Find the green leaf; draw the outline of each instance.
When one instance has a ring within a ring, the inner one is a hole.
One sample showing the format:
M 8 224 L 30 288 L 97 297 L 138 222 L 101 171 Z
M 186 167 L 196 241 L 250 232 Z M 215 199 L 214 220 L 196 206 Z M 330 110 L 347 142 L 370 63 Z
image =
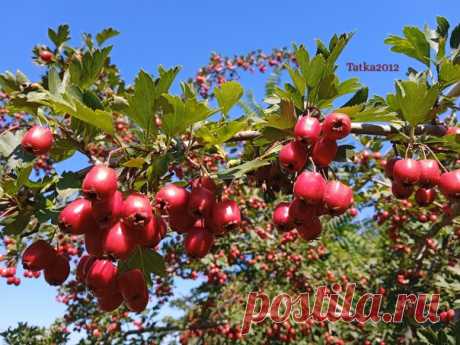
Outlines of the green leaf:
M 424 33 L 416 27 L 408 27 L 403 28 L 404 38 L 398 36 L 392 35 L 385 39 L 385 43 L 392 46 L 391 50 L 395 52 L 402 53 L 406 55 L 416 59 L 424 64 L 428 66 L 430 65 L 430 47 L 429 43 L 426 38 Z
M 97 79 L 102 71 L 104 64 L 110 53 L 113 47 L 110 46 L 102 49 L 96 49 L 86 52 L 81 59 L 73 58 L 69 67 L 71 76 L 72 83 L 77 84 L 80 88 L 85 89 L 91 86 Z
M 327 63 L 331 69 L 335 63 L 345 47 L 353 36 L 353 33 L 346 33 L 348 34 L 343 34 L 338 37 L 335 34 L 334 36 L 331 40 L 329 50 L 330 50 L 330 54 L 328 58 L 327 59 Z
M 167 113 L 163 117 L 163 126 L 162 128 L 167 135 L 172 136 L 185 132 L 189 127 L 198 122 L 204 120 L 218 111 L 209 107 L 206 102 L 200 102 L 195 99 L 188 99 L 184 101 L 179 97 L 167 94 L 163 94 L 163 98 L 169 103 L 169 109 L 166 109 Z
M 215 123 L 207 124 L 201 127 L 195 132 L 195 136 L 203 141 L 206 145 L 216 145 L 224 143 L 234 136 L 237 133 L 248 127 L 247 126 L 247 120 L 243 118 L 238 120 Z
M 9 157 L 20 144 L 23 136 L 24 135 L 24 131 L 20 130 L 22 131 L 16 131 L 15 133 L 9 132 L 11 131 L 6 131 L 1 134 L 0 135 L 0 154 L 4 157 Z
M 122 166 L 130 168 L 142 168 L 145 163 L 145 159 L 141 157 L 137 157 L 129 160 L 123 163 L 122 162 Z
M 364 103 L 367 101 L 368 97 L 369 90 L 367 87 L 363 87 L 356 92 L 351 99 L 344 104 L 343 107 L 347 107 L 355 105 Z
M 180 71 L 181 67 L 177 66 L 167 70 L 163 68 L 164 67 L 160 65 L 158 68 L 159 73 L 159 77 L 155 81 L 155 88 L 156 98 L 160 97 L 163 93 L 167 93 L 169 90 L 172 84 Z
M 324 74 L 326 62 L 323 56 L 321 55 L 317 55 L 311 61 L 309 65 L 308 72 L 309 73 L 305 76 L 308 87 L 312 88 L 316 86 L 319 82 Z
M 121 272 L 125 272 L 132 269 L 139 269 L 143 271 L 145 277 L 150 286 L 152 282 L 151 274 L 155 273 L 159 276 L 164 277 L 166 274 L 165 264 L 162 256 L 157 253 L 151 249 L 147 248 L 139 248 L 126 260 L 119 262 L 119 267 Z
M 390 103 L 399 110 L 404 120 L 408 121 L 413 126 L 424 123 L 432 119 L 430 113 L 440 93 L 439 88 L 435 86 L 430 88 L 427 85 L 423 80 L 406 80 L 396 82 L 396 94 L 394 98 L 390 97 Z
M 32 213 L 28 212 L 20 212 L 14 217 L 11 216 L 7 218 L 11 218 L 9 223 L 5 225 L 4 230 L 3 230 L 5 234 L 10 235 L 16 235 L 20 234 L 26 229 L 30 222 L 32 217 Z
M 454 49 L 460 48 L 460 24 L 456 26 L 451 33 L 450 44 L 451 48 Z
M 295 53 L 297 64 L 298 64 L 304 78 L 305 79 L 307 79 L 309 66 L 309 56 L 308 52 L 303 45 L 298 46 L 300 47 L 295 47 Z
M 226 180 L 231 179 L 238 179 L 243 177 L 249 172 L 270 164 L 270 160 L 256 159 L 251 161 L 229 168 L 219 172 L 219 178 Z
M 4 92 L 9 93 L 10 93 L 14 91 L 22 91 L 23 86 L 27 85 L 30 83 L 26 76 L 20 71 L 18 69 L 15 75 L 9 71 L 4 72 L 6 73 L 0 74 L 0 85 Z
M 70 40 L 70 30 L 68 25 L 60 25 L 57 30 L 58 31 L 55 31 L 50 28 L 48 30 L 48 35 L 51 41 L 55 44 L 56 48 L 60 48 L 62 44 L 69 40 Z
M 50 93 L 54 95 L 58 94 L 59 90 L 59 86 L 61 85 L 61 81 L 56 67 L 55 66 L 51 66 L 48 73 L 48 88 Z
M 443 85 L 443 87 L 446 87 L 460 81 L 460 65 L 456 64 L 453 64 L 451 61 L 447 60 L 443 60 L 440 65 L 439 70 L 439 80 Z
M 436 32 L 442 37 L 447 37 L 450 25 L 447 19 L 441 16 L 437 16 L 436 19 L 437 23 L 437 27 Z
M 151 75 L 142 70 L 141 70 L 137 76 L 134 83 L 134 95 L 128 98 L 129 106 L 127 112 L 132 120 L 133 119 L 141 128 L 147 129 L 153 120 L 155 105 L 156 95 L 154 81 Z
M 306 82 L 304 78 L 298 71 L 293 69 L 289 66 L 285 66 L 288 70 L 288 72 L 296 88 L 301 96 L 304 96 L 305 91 L 306 87 Z
M 120 33 L 120 32 L 112 28 L 107 28 L 105 29 L 96 35 L 96 40 L 99 46 L 100 46 L 105 43 L 108 39 L 118 36 Z
M 337 96 L 340 96 L 355 92 L 361 88 L 361 83 L 360 83 L 358 78 L 352 78 L 347 80 L 346 80 L 338 85 L 337 88 Z
M 218 103 L 222 110 L 221 110 L 223 114 L 227 115 L 232 107 L 239 101 L 243 94 L 243 89 L 239 83 L 235 81 L 230 81 L 222 84 L 220 87 L 215 89 L 215 96 Z

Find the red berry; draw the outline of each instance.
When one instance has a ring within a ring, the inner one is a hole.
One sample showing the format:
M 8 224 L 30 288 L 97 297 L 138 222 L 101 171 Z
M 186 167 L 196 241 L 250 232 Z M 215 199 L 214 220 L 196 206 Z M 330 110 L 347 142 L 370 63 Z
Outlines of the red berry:
M 144 275 L 142 271 L 138 269 L 134 269 L 124 272 L 118 276 L 118 283 L 119 289 L 124 300 L 127 306 L 131 311 L 138 312 L 142 312 L 146 307 L 148 303 L 148 291 Z
M 53 135 L 49 128 L 44 127 L 36 125 L 27 131 L 22 139 L 21 144 L 23 149 L 36 155 L 40 155 L 47 154 L 50 150 L 53 144 Z
M 406 199 L 410 197 L 412 195 L 414 188 L 412 185 L 405 185 L 395 180 L 392 184 L 392 194 L 398 199 Z
M 455 311 L 454 309 L 451 309 L 447 310 L 447 320 L 450 321 L 454 320 L 455 316 Z
M 137 230 L 141 230 L 147 226 L 153 217 L 153 212 L 149 200 L 147 196 L 140 194 L 136 193 L 128 196 L 123 203 L 122 216 L 122 220 L 127 227 Z
M 39 53 L 39 57 L 46 63 L 48 63 L 52 61 L 54 57 L 53 53 L 47 50 L 41 50 Z
M 312 153 L 312 157 L 315 163 L 321 167 L 325 167 L 329 165 L 334 159 L 336 155 L 337 151 L 337 145 L 335 141 L 324 138 L 321 138 L 318 142 L 314 144 Z
M 339 181 L 329 181 L 326 185 L 324 193 L 324 202 L 327 209 L 330 213 L 334 215 L 338 215 L 342 214 L 352 205 L 353 201 L 353 194 L 352 189 L 348 186 L 344 184 Z
M 132 254 L 135 249 L 137 244 L 131 230 L 125 227 L 124 223 L 118 222 L 110 228 L 107 232 L 104 239 L 103 246 L 104 252 L 118 259 L 125 260 Z
M 200 176 L 192 181 L 191 184 L 192 188 L 205 188 L 215 194 L 217 187 L 215 183 L 211 177 L 207 176 Z
M 455 135 L 460 134 L 460 127 L 448 127 L 446 134 L 447 135 Z
M 423 206 L 427 206 L 431 204 L 435 199 L 436 197 L 436 193 L 435 189 L 420 188 L 416 191 L 415 198 L 415 199 L 418 205 Z
M 171 229 L 179 233 L 185 233 L 192 227 L 195 222 L 197 218 L 191 215 L 187 208 L 175 210 L 169 212 L 169 224 Z
M 154 216 L 148 224 L 142 229 L 137 230 L 134 235 L 137 241 L 141 246 L 145 246 L 153 248 L 162 240 L 166 233 L 167 227 L 163 219 L 159 216 Z
M 318 173 L 315 172 L 303 171 L 297 178 L 294 184 L 293 191 L 294 195 L 299 198 L 303 200 L 308 204 L 317 205 L 322 203 L 325 189 L 326 187 L 326 182 L 322 176 Z
M 220 234 L 226 231 L 232 230 L 240 226 L 241 220 L 241 215 L 240 210 L 238 205 L 235 201 L 231 200 L 227 200 L 215 204 L 213 208 L 212 215 L 212 221 L 215 228 Z
M 78 282 L 85 283 L 86 281 L 87 274 L 92 265 L 96 260 L 96 256 L 85 255 L 83 256 L 82 256 L 78 263 L 76 270 L 76 279 Z
M 278 231 L 285 232 L 293 229 L 295 225 L 294 224 L 293 220 L 291 219 L 289 215 L 289 211 L 290 203 L 284 202 L 280 202 L 276 207 L 273 213 L 272 217 L 273 223 L 278 230 Z
M 303 143 L 296 141 L 292 141 L 282 146 L 279 155 L 279 161 L 281 166 L 290 172 L 297 172 L 301 170 L 305 166 L 307 159 L 307 151 Z
M 70 271 L 70 267 L 68 259 L 62 255 L 56 255 L 52 264 L 44 269 L 44 275 L 45 279 L 48 284 L 53 286 L 62 285 L 65 281 L 69 275 Z
M 95 200 L 99 201 L 106 200 L 113 196 L 116 192 L 118 183 L 116 171 L 104 165 L 96 165 L 87 173 L 83 181 L 82 186 L 82 190 L 86 197 L 91 200 Z
M 97 227 L 97 226 L 93 217 L 92 212 L 91 202 L 82 198 L 80 198 L 75 200 L 66 206 L 60 213 L 58 223 L 61 231 L 75 235 L 87 233 L 85 232 L 89 231 L 94 231 Z
M 452 199 L 456 199 L 460 197 L 460 169 L 452 171 L 442 174 L 439 181 L 439 186 L 440 190 L 447 198 Z
M 347 115 L 339 113 L 333 113 L 326 116 L 326 117 L 322 125 L 322 133 L 324 137 L 330 140 L 338 140 L 343 138 L 347 136 L 351 131 L 351 120 Z
M 162 210 L 170 212 L 181 211 L 186 209 L 189 199 L 189 192 L 183 187 L 170 183 L 161 188 L 156 195 L 156 203 L 158 207 Z
M 215 197 L 214 193 L 209 190 L 205 188 L 201 187 L 202 188 L 193 188 L 191 194 L 190 192 L 190 197 L 188 205 L 188 209 L 192 216 L 197 217 L 204 217 L 208 218 L 212 211 L 213 207 L 215 203 Z
M 309 145 L 313 144 L 318 141 L 321 131 L 321 125 L 318 119 L 314 117 L 306 116 L 302 116 L 298 119 L 294 129 L 294 134 L 297 140 Z
M 111 312 L 115 310 L 121 305 L 123 301 L 123 298 L 118 289 L 114 291 L 111 290 L 104 293 L 97 297 L 97 301 L 99 309 L 105 312 Z
M 402 159 L 395 162 L 393 170 L 393 176 L 395 180 L 401 183 L 408 185 L 413 185 L 417 183 L 420 179 L 421 173 L 421 168 L 419 162 L 415 160 L 411 159 Z
M 55 249 L 50 246 L 46 241 L 42 240 L 38 240 L 29 246 L 24 252 L 22 257 L 23 267 L 28 270 L 33 271 L 39 271 L 48 267 L 52 265 L 56 257 L 56 253 Z
M 184 242 L 184 247 L 187 255 L 193 258 L 202 258 L 208 253 L 212 246 L 214 242 L 214 235 L 210 232 L 204 229 L 194 228 L 189 231 L 186 236 Z
M 304 223 L 297 227 L 297 230 L 299 234 L 304 240 L 309 241 L 316 239 L 321 233 L 322 229 L 321 223 L 318 217 L 313 217 L 310 222 Z
M 119 220 L 122 214 L 124 207 L 123 197 L 122 192 L 116 191 L 112 196 L 106 199 L 92 201 L 92 214 L 100 229 L 106 229 L 112 227 Z
M 298 226 L 305 223 L 311 223 L 312 219 L 318 216 L 318 211 L 317 206 L 310 205 L 306 203 L 302 200 L 296 197 L 291 203 L 289 207 L 289 216 L 293 223 Z
M 97 295 L 103 294 L 104 292 L 116 289 L 117 285 L 117 267 L 110 260 L 104 259 L 96 259 L 92 264 L 87 270 L 86 279 L 86 285 Z
M 424 187 L 432 187 L 438 184 L 441 175 L 441 171 L 438 164 L 436 160 L 423 159 L 419 161 L 419 166 L 421 171 L 420 175 L 419 184 Z
M 99 228 L 97 228 L 85 233 L 85 237 L 84 238 L 85 242 L 85 246 L 88 253 L 97 257 L 101 257 L 104 253 L 104 239 L 106 235 L 107 231 Z
M 386 164 L 385 167 L 385 174 L 388 178 L 393 179 L 393 172 L 394 166 L 397 161 L 401 160 L 402 159 L 398 157 L 394 157 L 390 159 L 389 159 Z

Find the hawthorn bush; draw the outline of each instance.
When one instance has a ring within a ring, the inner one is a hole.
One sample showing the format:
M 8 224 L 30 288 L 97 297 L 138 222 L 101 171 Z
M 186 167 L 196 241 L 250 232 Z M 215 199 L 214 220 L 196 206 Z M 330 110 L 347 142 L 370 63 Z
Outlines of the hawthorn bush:
M 47 32 L 52 46 L 38 45 L 33 49 L 34 61 L 45 70 L 40 81 L 32 82 L 21 72 L 0 74 L 1 97 L 0 174 L 1 233 L 4 246 L 0 274 L 7 285 L 21 285 L 18 267 L 22 267 L 24 278 L 42 279 L 59 287 L 57 299 L 68 307 L 65 314 L 46 330 L 22 323 L 1 333 L 8 344 L 66 344 L 71 332 L 81 332 L 80 344 L 157 344 L 161 342 L 188 344 L 274 344 L 290 342 L 304 344 L 460 344 L 460 247 L 460 171 L 459 167 L 460 133 L 456 116 L 460 94 L 460 25 L 451 30 L 447 19 L 438 16 L 436 29 L 405 27 L 402 36 L 390 36 L 385 41 L 393 51 L 417 60 L 420 70 L 409 68 L 406 79 L 396 81 L 393 94 L 369 97 L 369 90 L 355 78 L 341 81 L 337 75 L 337 60 L 353 35 L 334 35 L 327 45 L 318 40 L 313 54 L 302 45 L 232 57 L 212 54 L 210 62 L 188 81 L 180 83 L 180 96 L 169 92 L 181 68 L 159 68 L 156 76 L 140 70 L 131 86 L 125 82 L 110 57 L 112 48 L 106 42 L 119 33 L 110 27 L 94 36 L 85 33 L 82 47 L 69 46 L 70 32 L 66 24 Z M 398 293 L 440 293 L 440 322 L 419 324 L 414 321 L 414 307 L 406 309 L 402 323 L 336 322 L 309 320 L 299 325 L 291 320 L 280 323 L 264 320 L 243 337 L 240 329 L 249 292 L 300 294 L 322 286 L 345 288 L 346 283 L 358 283 L 357 291 L 384 294 L 383 311 L 393 312 Z M 244 71 L 270 72 L 263 106 L 236 81 Z M 79 155 L 87 158 L 89 165 L 58 173 L 54 165 Z M 197 280 L 196 287 L 184 296 L 174 296 L 173 287 L 180 287 L 184 280 Z M 165 305 L 181 310 L 181 317 L 165 316 Z

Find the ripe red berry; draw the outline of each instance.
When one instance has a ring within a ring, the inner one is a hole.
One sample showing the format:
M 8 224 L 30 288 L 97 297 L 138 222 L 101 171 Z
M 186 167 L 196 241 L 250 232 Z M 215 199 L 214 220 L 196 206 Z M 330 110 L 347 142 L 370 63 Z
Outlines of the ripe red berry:
M 392 182 L 392 194 L 398 199 L 405 199 L 409 198 L 412 194 L 415 188 L 411 185 L 405 185 L 396 180 Z
M 309 145 L 314 144 L 319 139 L 321 132 L 321 125 L 318 119 L 314 117 L 306 116 L 302 116 L 298 118 L 298 119 L 296 124 L 294 128 L 294 134 L 297 140 Z
M 336 155 L 337 151 L 337 145 L 335 141 L 324 138 L 321 138 L 318 142 L 314 144 L 312 153 L 312 157 L 315 163 L 321 167 L 325 167 L 329 165 L 334 159 Z
M 100 229 L 105 229 L 112 227 L 121 217 L 122 213 L 124 204 L 123 200 L 123 196 L 121 192 L 116 191 L 112 196 L 106 199 L 92 201 L 92 215 Z
M 325 189 L 326 185 L 326 182 L 323 177 L 319 173 L 307 171 L 303 171 L 297 178 L 294 184 L 293 191 L 294 195 L 299 198 L 303 200 L 308 204 L 315 205 L 322 203 Z
M 427 188 L 432 187 L 438 184 L 441 175 L 441 171 L 438 164 L 436 160 L 425 159 L 419 161 L 419 165 L 421 173 L 420 174 L 419 184 L 422 186 Z
M 119 289 L 124 300 L 127 306 L 131 311 L 138 312 L 142 312 L 146 307 L 148 303 L 148 290 L 146 284 L 144 275 L 142 271 L 138 269 L 133 269 L 128 271 L 124 272 L 118 276 L 118 283 Z
M 240 226 L 241 220 L 241 216 L 240 209 L 238 205 L 235 201 L 231 200 L 225 200 L 214 205 L 212 213 L 212 221 L 215 228 L 219 233 L 221 233 L 232 230 Z
M 46 241 L 42 240 L 38 240 L 29 246 L 24 252 L 22 258 L 23 265 L 24 269 L 32 271 L 39 271 L 48 267 L 52 265 L 54 261 L 57 254 L 54 248 L 51 247 Z
M 156 196 L 156 203 L 159 208 L 163 211 L 173 212 L 186 210 L 187 205 L 189 200 L 189 193 L 184 187 L 178 186 L 172 183 L 169 183 L 159 190 Z
M 439 181 L 439 186 L 440 190 L 447 198 L 452 199 L 458 199 L 460 196 L 460 169 L 452 171 L 442 174 Z
M 343 138 L 347 136 L 351 131 L 351 120 L 347 115 L 339 113 L 330 113 L 325 119 L 322 125 L 322 135 L 326 138 L 330 140 L 338 140 Z
M 207 176 L 201 176 L 199 177 L 194 179 L 191 183 L 192 188 L 205 188 L 215 194 L 217 187 L 214 181 L 211 177 Z
M 447 135 L 455 135 L 460 134 L 460 127 L 448 127 L 446 134 Z
M 86 197 L 90 200 L 95 200 L 99 201 L 106 200 L 113 196 L 116 192 L 118 183 L 116 171 L 104 165 L 96 165 L 87 173 L 83 181 L 82 186 L 82 190 Z
M 295 225 L 293 221 L 290 217 L 289 215 L 289 211 L 290 203 L 284 202 L 280 202 L 276 207 L 273 213 L 272 218 L 273 223 L 278 230 L 278 231 L 285 232 L 293 229 Z
M 413 185 L 417 183 L 420 179 L 421 173 L 421 168 L 419 162 L 415 160 L 411 159 L 402 159 L 395 162 L 393 170 L 393 175 L 394 179 L 401 183 L 409 185 Z
M 153 216 L 151 220 L 144 228 L 135 230 L 133 233 L 136 240 L 139 245 L 148 247 L 153 248 L 162 240 L 165 235 L 167 230 L 167 227 L 163 219 L 159 216 Z
M 58 223 L 61 231 L 75 235 L 87 233 L 85 232 L 89 231 L 93 231 L 97 226 L 92 214 L 91 202 L 83 198 L 80 198 L 75 200 L 66 206 L 60 213 Z
M 427 206 L 431 204 L 435 199 L 436 197 L 436 193 L 435 189 L 420 188 L 416 191 L 415 198 L 415 199 L 418 205 L 423 206 Z
M 297 172 L 301 170 L 305 166 L 307 159 L 307 151 L 303 143 L 296 141 L 292 141 L 282 146 L 279 155 L 279 161 L 281 166 L 290 172 Z
M 192 216 L 197 217 L 204 217 L 208 218 L 212 211 L 213 207 L 215 203 L 215 197 L 214 193 L 207 189 L 202 187 L 193 188 L 191 194 L 190 192 L 190 197 L 188 205 L 188 210 Z
M 97 303 L 100 310 L 106 312 L 111 312 L 115 310 L 121 305 L 123 301 L 123 298 L 118 289 L 114 291 L 107 291 L 103 294 L 97 297 Z
M 153 216 L 153 212 L 149 200 L 147 196 L 140 194 L 136 193 L 128 196 L 123 203 L 122 216 L 122 220 L 126 226 L 132 229 L 140 230 L 146 227 L 148 223 L 152 220 Z
M 321 234 L 322 228 L 321 223 L 318 217 L 313 217 L 310 222 L 304 223 L 297 227 L 298 234 L 299 234 L 301 238 L 307 241 L 310 241 L 315 239 Z
M 53 53 L 47 50 L 41 50 L 39 53 L 39 57 L 46 63 L 48 63 L 52 61 L 54 57 Z
M 53 144 L 53 135 L 49 128 L 44 127 L 36 125 L 27 131 L 22 139 L 21 143 L 22 147 L 25 151 L 33 153 L 35 155 L 40 155 L 47 154 L 50 150 Z
M 103 259 L 96 259 L 92 264 L 87 270 L 86 279 L 86 284 L 90 290 L 91 290 L 97 295 L 103 294 L 106 291 L 115 290 L 117 286 L 117 267 L 113 264 L 111 260 Z
M 353 201 L 353 194 L 352 189 L 348 186 L 344 184 L 339 181 L 329 181 L 326 185 L 324 193 L 324 203 L 327 209 L 330 213 L 334 215 L 338 215 L 342 214 L 352 205 Z
M 105 236 L 103 244 L 103 248 L 105 253 L 114 257 L 118 259 L 125 260 L 132 254 L 136 247 L 137 243 L 131 230 L 127 228 L 123 223 L 118 222 L 110 228 L 107 232 Z
M 212 246 L 214 242 L 214 235 L 210 232 L 204 229 L 196 228 L 192 228 L 187 234 L 184 241 L 184 247 L 187 255 L 193 258 L 202 258 L 208 253 Z
M 184 208 L 169 212 L 169 224 L 171 229 L 179 233 L 186 233 L 193 225 L 197 219 L 197 218 L 191 215 L 188 209 Z
M 107 231 L 106 229 L 101 229 L 97 227 L 91 231 L 85 233 L 84 237 L 85 243 L 85 247 L 88 253 L 92 255 L 97 257 L 101 257 L 104 253 L 104 246 L 103 248 L 104 241 Z
M 46 282 L 50 285 L 55 286 L 62 285 L 65 281 L 69 275 L 70 271 L 70 265 L 68 260 L 65 256 L 61 255 L 56 255 L 53 262 L 50 266 L 45 267 L 44 271 L 44 275 Z
M 453 321 L 455 317 L 455 311 L 454 309 L 451 309 L 447 310 L 447 320 L 449 321 Z
M 87 274 L 92 265 L 96 260 L 96 257 L 91 255 L 85 255 L 83 256 L 82 256 L 78 263 L 76 270 L 76 279 L 77 281 L 82 283 L 86 283 Z
M 398 157 L 394 157 L 390 159 L 389 159 L 386 164 L 385 167 L 385 174 L 388 178 L 393 179 L 393 172 L 394 166 L 397 161 L 401 160 L 402 159 Z
M 289 216 L 293 223 L 297 226 L 305 223 L 311 223 L 312 219 L 318 216 L 318 210 L 317 206 L 310 205 L 306 203 L 302 200 L 296 197 L 291 203 L 289 207 Z

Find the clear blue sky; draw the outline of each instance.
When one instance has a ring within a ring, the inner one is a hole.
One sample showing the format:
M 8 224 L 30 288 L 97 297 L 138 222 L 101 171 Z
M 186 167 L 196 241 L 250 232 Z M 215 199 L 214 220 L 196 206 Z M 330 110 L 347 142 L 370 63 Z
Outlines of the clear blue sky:
M 272 1 L 249 0 L 217 1 L 154 1 L 150 0 L 124 1 L 114 0 L 110 1 L 84 0 L 70 2 L 59 0 L 36 1 L 16 0 L 2 2 L 2 22 L 0 71 L 20 69 L 33 79 L 40 75 L 40 68 L 31 63 L 31 47 L 37 43 L 47 43 L 47 28 L 64 23 L 70 24 L 74 42 L 80 42 L 82 32 L 95 33 L 106 27 L 111 26 L 122 32 L 114 41 L 113 61 L 119 65 L 123 76 L 130 82 L 140 68 L 153 72 L 158 64 L 169 66 L 180 64 L 183 68 L 180 78 L 185 79 L 195 73 L 198 68 L 207 62 L 210 52 L 214 51 L 231 55 L 259 48 L 269 51 L 275 47 L 289 46 L 292 42 L 305 43 L 312 50 L 315 38 L 326 40 L 334 33 L 356 31 L 356 35 L 339 61 L 339 72 L 343 79 L 353 76 L 346 68 L 346 62 L 395 63 L 401 65 L 401 73 L 355 73 L 369 87 L 372 93 L 384 94 L 392 90 L 393 80 L 402 77 L 408 65 L 408 59 L 392 53 L 382 42 L 387 35 L 400 33 L 404 25 L 422 25 L 427 23 L 434 26 L 436 14 L 446 16 L 453 26 L 460 22 L 460 5 L 458 0 L 420 0 L 415 2 L 395 0 L 387 1 L 308 1 L 302 0 Z M 49 287 L 41 280 L 25 280 L 19 288 L 7 287 L 4 280 L 0 280 L 0 330 L 19 321 L 28 321 L 33 324 L 46 325 L 63 311 L 63 307 L 54 301 L 55 289 Z M 263 78 L 246 76 L 241 81 L 260 96 L 263 85 Z M 67 169 L 83 163 L 72 162 L 64 165 Z

